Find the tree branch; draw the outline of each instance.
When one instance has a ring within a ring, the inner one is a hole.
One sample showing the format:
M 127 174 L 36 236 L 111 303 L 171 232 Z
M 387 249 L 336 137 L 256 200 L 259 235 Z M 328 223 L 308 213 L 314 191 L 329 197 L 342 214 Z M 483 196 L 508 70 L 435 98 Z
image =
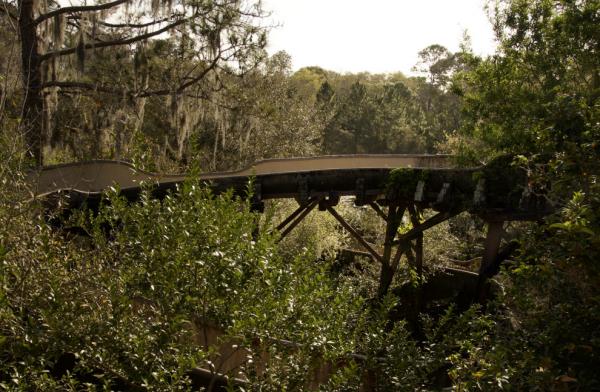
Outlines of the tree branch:
M 209 72 L 215 68 L 220 59 L 221 52 L 211 63 L 198 75 L 192 78 L 186 82 L 182 84 L 175 90 L 167 89 L 143 92 L 139 94 L 136 94 L 136 97 L 140 97 L 159 96 L 169 95 L 175 92 L 175 93 L 179 94 L 192 85 L 198 82 L 206 76 Z
M 85 49 L 100 48 L 105 47 L 126 45 L 159 35 L 182 24 L 191 19 L 191 17 L 178 20 L 164 27 L 153 32 L 142 34 L 126 39 L 119 39 L 102 42 L 88 43 L 85 45 Z M 48 52 L 40 56 L 40 61 L 45 61 L 54 56 L 63 56 L 73 54 L 78 50 L 75 46 L 70 48 L 49 52 Z
M 148 22 L 144 23 L 111 23 L 103 21 L 97 21 L 98 24 L 110 28 L 143 28 L 166 22 L 170 20 L 174 17 L 180 17 L 184 14 L 174 14 L 169 17 Z M 67 19 L 74 20 L 79 20 L 82 18 L 79 16 L 71 16 Z
M 132 94 L 128 91 L 123 89 L 117 89 L 92 83 L 81 82 L 73 81 L 49 81 L 42 84 L 41 87 L 43 89 L 52 87 L 80 89 L 99 92 L 122 95 L 125 94 Z
M 121 89 L 111 87 L 92 83 L 73 81 L 49 81 L 42 84 L 41 89 L 56 87 L 67 89 L 79 89 L 97 92 L 107 93 L 117 95 L 128 95 L 134 98 L 144 98 L 154 96 L 162 96 L 169 95 L 173 93 L 180 94 L 184 92 L 187 88 L 204 78 L 209 72 L 215 68 L 221 56 L 217 56 L 200 74 L 182 84 L 176 89 L 167 89 L 144 91 L 136 92 L 131 90 Z
M 9 17 L 15 21 L 18 21 L 18 16 L 12 12 L 11 11 L 8 6 L 7 2 L 3 1 L 2 4 L 2 6 L 0 8 L 0 12 L 5 14 Z
M 62 7 L 47 13 L 41 15 L 32 22 L 37 25 L 45 20 L 61 14 L 70 13 L 86 12 L 103 10 L 112 8 L 131 0 L 115 0 L 115 1 L 103 4 L 94 5 L 88 6 L 78 6 Z

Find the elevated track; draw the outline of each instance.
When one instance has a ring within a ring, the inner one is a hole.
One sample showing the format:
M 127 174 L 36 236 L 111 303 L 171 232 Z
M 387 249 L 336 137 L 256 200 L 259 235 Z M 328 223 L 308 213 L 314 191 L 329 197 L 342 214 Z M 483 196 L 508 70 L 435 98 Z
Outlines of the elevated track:
M 382 290 L 386 290 L 403 254 L 420 272 L 422 261 L 422 239 L 424 231 L 464 211 L 480 215 L 489 225 L 480 271 L 483 277 L 488 270 L 492 270 L 498 254 L 505 221 L 538 219 L 549 211 L 548 206 L 529 187 L 526 173 L 509 165 L 510 160 L 500 160 L 485 166 L 459 168 L 453 165 L 451 157 L 442 155 L 347 155 L 264 160 L 238 171 L 205 173 L 198 178 L 208 183 L 217 194 L 231 188 L 240 197 L 248 196 L 248 182 L 252 179 L 252 204 L 254 209 L 262 212 L 263 200 L 282 198 L 295 198 L 300 206 L 277 227 L 283 238 L 309 213 L 317 207 L 322 211 L 328 211 L 364 248 L 373 258 L 382 264 Z M 84 204 L 93 209 L 97 207 L 104 191 L 113 186 L 118 186 L 121 193 L 130 200 L 138 199 L 144 182 L 151 188 L 154 196 L 160 198 L 187 179 L 184 174 L 158 174 L 142 171 L 125 162 L 109 161 L 92 161 L 45 167 L 29 176 L 36 198 L 41 198 L 49 209 L 57 205 L 58 199 L 66 210 L 79 208 Z M 356 205 L 370 205 L 386 222 L 385 242 L 378 245 L 369 243 L 334 209 L 341 196 L 353 196 Z M 413 227 L 408 233 L 398 234 L 399 224 L 406 213 Z M 430 209 L 438 213 L 422 222 L 419 217 L 424 209 Z

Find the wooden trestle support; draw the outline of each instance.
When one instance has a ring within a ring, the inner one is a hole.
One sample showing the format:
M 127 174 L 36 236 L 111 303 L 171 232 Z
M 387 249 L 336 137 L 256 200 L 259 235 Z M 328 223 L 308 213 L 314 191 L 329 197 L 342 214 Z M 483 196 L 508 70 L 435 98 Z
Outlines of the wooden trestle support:
M 361 203 L 355 201 L 355 205 L 369 205 L 386 223 L 384 242 L 379 245 L 371 243 L 343 217 L 335 208 L 339 202 L 339 196 L 330 196 L 310 197 L 303 203 L 299 201 L 299 207 L 275 228 L 280 232 L 280 240 L 284 238 L 313 210 L 318 206 L 320 211 L 326 211 L 333 216 L 346 231 L 366 250 L 364 254 L 369 256 L 380 264 L 381 268 L 379 281 L 378 296 L 382 297 L 386 294 L 398 269 L 402 256 L 406 258 L 409 267 L 414 270 L 419 278 L 423 275 L 423 244 L 425 231 L 434 227 L 467 210 L 466 208 L 455 208 L 440 212 L 425 220 L 420 219 L 424 208 L 417 202 L 408 202 L 404 200 L 371 200 Z M 481 298 L 485 280 L 493 275 L 490 271 L 496 263 L 499 254 L 505 220 L 513 220 L 509 217 L 496 216 L 488 217 L 482 216 L 486 222 L 487 230 L 479 271 L 480 279 L 479 294 Z M 413 227 L 405 233 L 400 234 L 398 230 L 405 214 Z

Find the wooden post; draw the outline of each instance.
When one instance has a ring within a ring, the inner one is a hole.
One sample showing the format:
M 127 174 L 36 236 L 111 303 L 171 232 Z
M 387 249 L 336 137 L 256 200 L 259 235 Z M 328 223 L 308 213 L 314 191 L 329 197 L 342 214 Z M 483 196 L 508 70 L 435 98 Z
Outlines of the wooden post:
M 479 277 L 477 287 L 476 294 L 480 303 L 484 304 L 486 301 L 486 281 L 488 277 L 488 270 L 493 264 L 498 254 L 503 230 L 503 225 L 504 221 L 500 220 L 487 221 L 488 227 L 487 235 L 486 237 L 484 247 L 484 251 L 479 271 Z
M 392 254 L 392 249 L 394 245 L 394 240 L 403 215 L 405 207 L 400 205 L 396 202 L 390 202 L 388 209 L 386 231 L 384 242 L 384 251 L 382 259 L 378 291 L 378 296 L 381 298 L 386 294 L 393 279 L 397 265 L 398 264 L 391 260 Z M 398 248 L 397 255 L 400 250 Z
M 401 218 L 404 212 L 404 208 L 401 208 L 397 202 L 391 202 L 388 208 L 388 211 L 386 223 L 386 231 L 384 241 L 384 245 L 383 262 L 388 265 L 390 264 L 390 260 L 393 243 L 395 237 L 400 224 Z
M 479 271 L 479 275 L 484 275 L 487 269 L 491 265 L 492 265 L 498 253 L 500 245 L 502 233 L 503 233 L 503 221 L 487 221 L 488 228 L 484 246 L 484 251 Z
M 417 275 L 421 277 L 423 269 L 423 231 L 421 231 L 416 234 L 415 245 L 414 249 L 415 251 L 415 264 Z M 408 208 L 412 225 L 413 225 L 413 228 L 417 228 L 421 226 L 421 222 L 419 220 L 418 213 L 414 205 L 409 205 Z

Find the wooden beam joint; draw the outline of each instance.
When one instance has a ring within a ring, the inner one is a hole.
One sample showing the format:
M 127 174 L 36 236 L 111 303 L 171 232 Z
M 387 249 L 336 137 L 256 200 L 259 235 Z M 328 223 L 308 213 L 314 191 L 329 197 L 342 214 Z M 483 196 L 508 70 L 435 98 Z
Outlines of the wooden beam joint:
M 280 241 L 288 235 L 320 202 L 321 198 L 314 198 L 309 200 L 306 204 L 303 204 L 296 210 L 276 228 L 281 231 L 281 235 L 278 241 Z

